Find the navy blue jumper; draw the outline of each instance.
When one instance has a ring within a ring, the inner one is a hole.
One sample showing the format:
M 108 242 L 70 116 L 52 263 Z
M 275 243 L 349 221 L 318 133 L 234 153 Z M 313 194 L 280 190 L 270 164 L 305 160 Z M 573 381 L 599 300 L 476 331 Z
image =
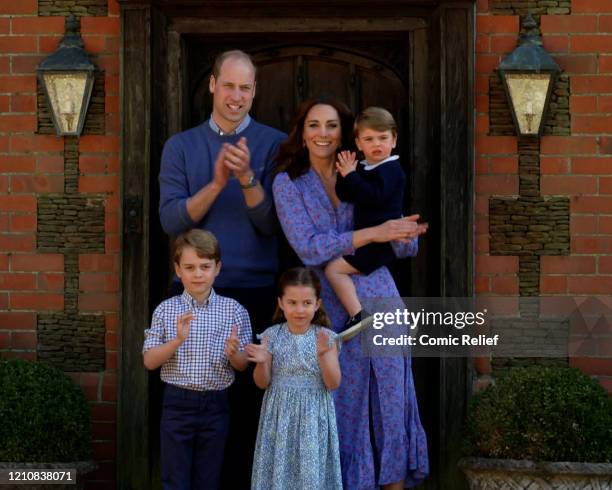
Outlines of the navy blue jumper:
M 272 199 L 272 165 L 279 146 L 286 136 L 280 131 L 251 120 L 246 128 L 238 134 L 221 135 L 213 130 L 208 120 L 198 126 L 177 134 L 168 139 L 163 150 L 159 177 L 160 189 L 160 203 L 159 210 L 162 227 L 167 234 L 174 236 L 195 227 L 211 231 L 220 243 L 223 265 L 214 285 L 218 288 L 256 288 L 274 285 L 278 266 L 276 234 L 278 229 L 277 220 Z M 213 180 L 215 161 L 224 143 L 236 144 L 242 136 L 246 137 L 251 157 L 251 169 L 265 190 L 265 199 L 254 208 L 247 208 L 238 180 L 232 177 L 200 222 L 194 222 L 187 213 L 186 200 Z

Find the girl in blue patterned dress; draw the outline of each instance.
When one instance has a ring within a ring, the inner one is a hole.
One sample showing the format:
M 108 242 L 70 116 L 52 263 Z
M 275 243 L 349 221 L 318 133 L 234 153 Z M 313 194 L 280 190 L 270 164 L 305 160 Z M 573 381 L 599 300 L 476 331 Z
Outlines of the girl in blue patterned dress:
M 260 337 L 262 341 L 261 345 L 249 344 L 245 349 L 250 361 L 255 362 L 254 379 L 258 387 L 266 390 L 261 411 L 252 474 L 252 490 L 319 489 L 342 489 L 339 449 L 334 404 L 330 391 L 339 387 L 341 378 L 335 334 L 323 326 L 329 326 L 329 320 L 321 304 L 319 278 L 310 269 L 294 268 L 284 273 L 280 280 L 278 306 L 273 320 L 283 322 L 267 328 Z

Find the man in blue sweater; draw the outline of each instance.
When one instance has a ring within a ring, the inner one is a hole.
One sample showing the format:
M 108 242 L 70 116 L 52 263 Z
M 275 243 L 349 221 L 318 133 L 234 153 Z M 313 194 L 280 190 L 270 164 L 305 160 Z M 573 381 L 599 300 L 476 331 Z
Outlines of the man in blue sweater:
M 275 281 L 278 265 L 276 234 L 278 228 L 272 197 L 272 164 L 279 145 L 287 137 L 284 133 L 254 121 L 249 115 L 256 89 L 256 69 L 250 57 L 242 51 L 228 51 L 219 55 L 215 61 L 209 85 L 213 100 L 212 116 L 199 126 L 174 135 L 166 142 L 162 155 L 160 174 L 160 220 L 165 232 L 173 236 L 192 228 L 204 228 L 215 235 L 223 252 L 221 271 L 215 283 L 215 292 L 235 299 L 249 311 L 254 335 L 269 326 L 276 300 Z M 250 488 L 250 474 L 261 397 L 247 374 L 236 382 L 230 395 L 232 416 L 226 457 L 227 469 L 224 473 L 223 488 Z

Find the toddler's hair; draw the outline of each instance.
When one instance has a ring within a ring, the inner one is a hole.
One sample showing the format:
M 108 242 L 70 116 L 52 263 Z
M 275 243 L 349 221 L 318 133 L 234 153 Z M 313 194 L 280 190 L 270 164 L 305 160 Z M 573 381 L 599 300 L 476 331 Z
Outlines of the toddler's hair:
M 395 137 L 397 134 L 397 125 L 391 113 L 384 108 L 372 106 L 367 108 L 358 114 L 355 120 L 354 127 L 354 136 L 357 137 L 362 129 L 372 129 L 376 131 L 391 131 Z
M 321 286 L 319 278 L 314 271 L 308 268 L 300 267 L 294 267 L 284 272 L 281 276 L 278 287 L 278 298 L 283 296 L 286 288 L 290 286 L 305 286 L 313 288 L 317 300 L 321 298 Z M 330 327 L 331 323 L 326 313 L 322 304 L 316 312 L 312 321 L 313 324 Z M 275 323 L 287 321 L 281 308 L 277 304 L 272 321 Z
M 175 240 L 173 246 L 173 259 L 176 264 L 180 264 L 182 253 L 185 247 L 191 247 L 195 250 L 198 257 L 212 259 L 219 263 L 221 256 L 220 247 L 216 238 L 211 232 L 200 229 L 192 229 L 179 235 Z

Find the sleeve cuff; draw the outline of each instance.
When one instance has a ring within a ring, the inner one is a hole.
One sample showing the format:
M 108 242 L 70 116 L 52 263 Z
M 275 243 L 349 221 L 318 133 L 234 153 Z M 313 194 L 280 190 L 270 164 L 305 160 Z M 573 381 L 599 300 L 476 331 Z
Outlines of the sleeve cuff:
M 265 193 L 265 197 L 260 203 L 253 207 L 247 207 L 247 213 L 251 219 L 265 219 L 270 212 L 272 208 L 272 203 L 267 193 Z
M 194 227 L 196 223 L 192 220 L 187 210 L 187 198 L 181 200 L 177 202 L 178 211 L 177 215 L 181 221 L 181 228 L 186 229 Z
M 341 254 L 342 255 L 353 255 L 355 252 L 355 248 L 354 250 L 352 242 L 353 240 L 353 231 L 349 231 L 351 232 L 345 232 L 341 235 L 341 239 L 344 246 L 343 250 Z

